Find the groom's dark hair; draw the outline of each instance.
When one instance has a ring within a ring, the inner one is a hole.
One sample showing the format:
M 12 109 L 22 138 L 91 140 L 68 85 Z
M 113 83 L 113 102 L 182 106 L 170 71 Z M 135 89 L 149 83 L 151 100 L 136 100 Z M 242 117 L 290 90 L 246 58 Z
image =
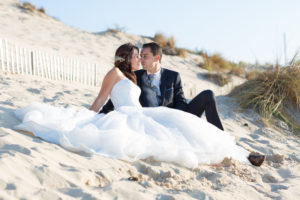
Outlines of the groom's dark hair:
M 160 57 L 160 61 L 161 63 L 162 55 L 162 49 L 159 44 L 158 44 L 154 42 L 150 42 L 152 43 L 147 43 L 143 44 L 142 48 L 150 48 L 152 53 L 154 56 L 159 55 Z

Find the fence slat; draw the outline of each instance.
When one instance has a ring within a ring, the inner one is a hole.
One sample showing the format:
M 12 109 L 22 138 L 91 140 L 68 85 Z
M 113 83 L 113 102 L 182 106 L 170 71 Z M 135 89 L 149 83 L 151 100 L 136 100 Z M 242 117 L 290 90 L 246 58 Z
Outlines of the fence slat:
M 56 80 L 58 80 L 58 70 L 57 61 L 57 57 L 55 56 L 53 56 L 54 65 L 55 79 Z
M 33 55 L 31 51 L 29 50 L 27 50 L 28 61 L 29 69 L 29 74 L 32 75 L 33 75 L 34 71 L 33 70 Z
M 25 49 L 21 48 L 19 50 L 20 55 L 21 67 L 21 73 L 23 76 L 24 72 L 24 50 Z
M 87 84 L 87 65 L 85 65 L 87 64 L 83 65 L 83 73 L 84 71 L 83 76 L 83 83 L 86 84 Z
M 71 73 L 69 74 L 70 80 L 70 81 L 75 82 L 75 74 L 74 76 L 75 72 L 75 67 L 76 67 L 73 59 L 71 58 L 69 58 L 69 62 L 68 73 Z
M 51 76 L 51 80 L 55 80 L 55 73 L 53 59 L 54 61 L 53 56 L 50 56 L 50 66 Z
M 19 57 L 20 59 L 19 52 L 18 47 L 19 46 L 15 45 L 15 49 L 16 61 L 16 70 L 17 74 L 20 74 L 20 68 Z
M 60 63 L 60 67 L 61 73 L 60 71 L 61 76 L 61 80 L 65 80 L 65 69 L 63 60 L 62 56 L 59 56 Z
M 27 62 L 28 59 L 26 53 L 27 52 L 25 48 L 23 48 L 24 57 L 25 69 L 25 74 L 29 75 L 27 74 L 29 74 L 29 70 L 28 61 Z
M 36 51 L 31 51 L 30 56 L 32 72 L 32 76 L 33 75 L 39 76 L 40 75 L 39 72 L 39 63 L 37 62 L 37 58 Z
M 78 82 L 79 82 L 79 64 L 76 59 L 75 61 L 74 59 L 75 65 L 75 74 L 74 72 L 75 76 L 75 81 Z
M 46 54 L 41 52 L 42 60 L 43 60 L 44 70 L 45 77 L 49 79 L 48 66 L 47 65 L 46 58 Z
M 9 50 L 7 49 L 9 49 L 8 45 L 8 41 L 6 39 L 5 42 L 5 48 L 6 52 L 5 50 L 6 54 L 6 60 L 7 72 L 10 72 L 9 61 Z
M 93 75 L 92 77 L 93 72 L 93 68 L 91 64 L 89 63 L 88 67 L 89 65 L 89 85 L 93 85 Z
M 59 80 L 61 80 L 61 65 L 60 61 L 59 56 L 56 56 L 57 70 L 58 81 Z
M 4 73 L 5 68 L 4 70 L 4 46 L 1 38 L 0 40 L 0 45 L 1 59 L 1 69 Z
M 39 64 L 38 67 L 39 65 L 39 72 L 41 77 L 44 78 L 45 77 L 44 74 L 44 65 L 43 64 L 41 51 L 36 51 L 36 59 Z
M 14 47 L 13 49 L 14 45 L 12 45 L 10 49 L 11 59 L 12 63 L 11 61 L 12 67 L 12 73 L 15 74 L 15 64 L 14 51 Z
M 33 56 L 34 54 L 34 69 L 36 72 L 37 76 L 43 77 L 42 76 L 42 71 L 41 73 L 42 69 L 42 63 L 41 65 L 39 54 L 37 50 L 35 50 Z
M 45 58 L 47 65 L 47 69 L 48 79 L 51 79 L 51 72 L 50 65 L 51 67 L 50 62 L 50 60 L 48 55 L 46 52 L 45 57 Z
M 59 56 L 60 70 L 61 81 L 62 80 L 64 80 L 64 66 L 62 56 Z
M 94 86 L 97 86 L 97 66 L 98 65 L 94 64 Z

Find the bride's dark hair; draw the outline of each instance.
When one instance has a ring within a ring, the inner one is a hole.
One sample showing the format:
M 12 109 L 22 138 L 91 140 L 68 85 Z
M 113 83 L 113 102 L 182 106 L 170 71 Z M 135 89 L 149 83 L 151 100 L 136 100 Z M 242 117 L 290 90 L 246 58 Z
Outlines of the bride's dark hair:
M 116 51 L 115 56 L 114 67 L 115 67 L 119 68 L 126 77 L 130 80 L 136 84 L 137 83 L 136 78 L 136 76 L 132 69 L 131 63 L 131 59 L 135 48 L 139 53 L 139 51 L 138 47 L 130 43 L 128 43 L 121 45 Z

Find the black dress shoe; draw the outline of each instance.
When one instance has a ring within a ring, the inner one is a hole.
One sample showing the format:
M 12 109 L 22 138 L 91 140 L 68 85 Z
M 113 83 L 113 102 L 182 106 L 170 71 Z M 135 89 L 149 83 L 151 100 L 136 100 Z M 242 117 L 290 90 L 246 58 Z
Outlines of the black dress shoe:
M 251 153 L 248 157 L 248 159 L 252 165 L 257 166 L 261 166 L 265 159 L 265 156 L 263 155 L 251 155 Z

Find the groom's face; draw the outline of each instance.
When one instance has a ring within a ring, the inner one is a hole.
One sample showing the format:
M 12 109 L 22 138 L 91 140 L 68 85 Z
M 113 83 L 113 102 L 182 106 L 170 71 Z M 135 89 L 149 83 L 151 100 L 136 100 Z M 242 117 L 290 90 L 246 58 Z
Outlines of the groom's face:
M 141 64 L 144 70 L 148 70 L 147 71 L 152 69 L 153 68 L 154 68 L 156 60 L 156 56 L 152 55 L 154 54 L 152 53 L 150 48 L 143 48 L 141 52 L 140 61 L 141 59 Z

